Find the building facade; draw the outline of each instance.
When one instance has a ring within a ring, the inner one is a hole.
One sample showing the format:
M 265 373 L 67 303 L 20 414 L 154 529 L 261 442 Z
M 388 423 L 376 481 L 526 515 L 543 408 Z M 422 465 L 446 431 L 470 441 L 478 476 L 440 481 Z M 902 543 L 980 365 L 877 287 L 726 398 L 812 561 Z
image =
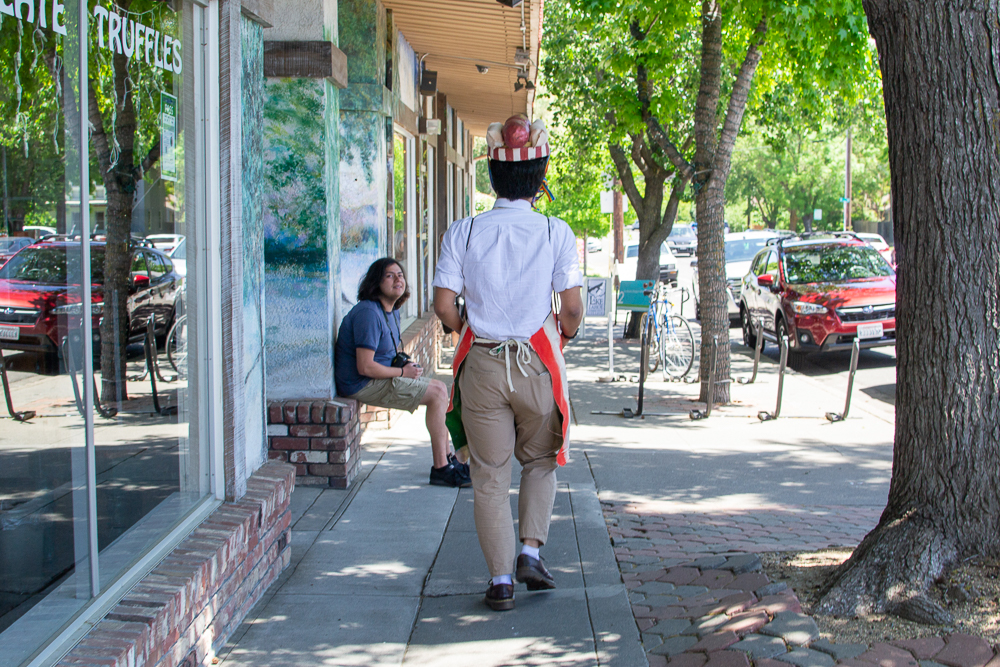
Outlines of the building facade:
M 14 665 L 206 665 L 289 561 L 289 500 L 295 485 L 349 487 L 359 471 L 361 428 L 392 417 L 335 395 L 333 347 L 340 321 L 356 301 L 357 284 L 371 261 L 389 254 L 405 268 L 412 295 L 403 312 L 403 344 L 427 367 L 435 362 L 439 333 L 430 288 L 441 238 L 451 221 L 471 214 L 474 185 L 473 139 L 492 121 L 531 111 L 542 14 L 541 0 L 527 0 L 515 9 L 490 0 L 431 7 L 417 0 L 0 0 L 0 160 L 4 182 L 1 245 L 20 236 L 46 236 L 0 264 L 0 364 L 8 412 L 0 428 L 0 663 Z

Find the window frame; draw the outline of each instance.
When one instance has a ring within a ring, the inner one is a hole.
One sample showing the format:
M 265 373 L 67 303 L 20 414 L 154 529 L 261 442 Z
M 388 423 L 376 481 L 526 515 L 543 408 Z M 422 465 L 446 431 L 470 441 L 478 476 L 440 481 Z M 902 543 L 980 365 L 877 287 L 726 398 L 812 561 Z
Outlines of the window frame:
M 198 427 L 200 486 L 208 491 L 153 544 L 137 554 L 131 564 L 101 589 L 97 539 L 94 401 L 92 384 L 83 382 L 85 404 L 84 429 L 86 472 L 88 555 L 89 571 L 77 573 L 90 579 L 90 599 L 21 664 L 25 667 L 48 667 L 56 663 L 93 629 L 94 622 L 107 614 L 133 586 L 225 501 L 225 481 L 222 394 L 222 360 L 221 243 L 220 125 L 219 0 L 185 0 L 192 11 L 194 44 L 187 48 L 195 60 L 192 75 L 195 94 L 197 139 L 195 154 L 188 158 L 195 161 L 198 176 L 192 186 L 195 215 L 187 226 L 205 237 L 198 248 L 199 261 L 191 263 L 200 276 L 196 283 L 205 287 L 193 301 L 205 326 L 195 334 L 199 337 L 199 358 L 193 361 L 203 369 L 198 375 L 198 394 L 203 398 L 196 425 L 191 421 L 190 428 Z M 89 182 L 90 138 L 79 138 L 80 182 Z M 93 358 L 91 302 L 84 299 L 84 352 Z M 90 39 L 80 39 L 79 87 L 86 89 Z M 80 188 L 81 227 L 90 228 L 89 188 Z M 91 19 L 88 3 L 80 3 L 79 34 L 89 35 Z M 81 243 L 86 267 L 89 263 L 90 243 Z M 90 272 L 84 272 L 84 294 L 90 291 Z M 86 107 L 81 107 L 81 126 L 87 127 Z

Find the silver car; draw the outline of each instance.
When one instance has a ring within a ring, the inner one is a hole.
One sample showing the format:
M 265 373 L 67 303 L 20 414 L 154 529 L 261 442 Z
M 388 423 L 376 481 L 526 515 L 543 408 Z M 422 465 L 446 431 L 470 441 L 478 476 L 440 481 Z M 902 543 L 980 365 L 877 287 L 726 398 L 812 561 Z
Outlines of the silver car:
M 767 230 L 759 230 L 729 234 L 725 235 L 725 264 L 728 302 L 727 307 L 731 325 L 739 322 L 740 313 L 738 304 L 743 276 L 748 272 L 751 262 L 758 251 L 766 246 L 769 239 L 779 237 L 779 233 Z M 696 317 L 700 319 L 699 277 L 696 259 L 691 263 L 692 273 L 692 290 L 695 299 Z

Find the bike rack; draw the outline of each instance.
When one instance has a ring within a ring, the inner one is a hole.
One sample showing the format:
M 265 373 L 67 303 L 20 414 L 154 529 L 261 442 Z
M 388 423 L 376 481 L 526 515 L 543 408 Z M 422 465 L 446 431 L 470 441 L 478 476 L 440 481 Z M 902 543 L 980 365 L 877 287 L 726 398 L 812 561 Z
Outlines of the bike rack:
M 753 370 L 750 378 L 738 378 L 737 382 L 744 385 L 753 384 L 756 380 L 764 341 L 763 334 L 762 324 L 759 318 L 754 321 L 755 339 L 755 348 Z
M 844 409 L 842 413 L 830 412 L 825 413 L 826 419 L 832 423 L 836 423 L 847 419 L 850 408 L 854 382 L 861 348 L 868 349 L 879 347 L 895 346 L 895 340 L 889 341 L 875 341 L 871 343 L 862 344 L 859 338 L 855 337 L 852 344 L 852 352 L 847 390 Z
M 25 422 L 35 417 L 36 411 L 15 411 L 12 400 L 7 373 L 6 363 L 0 348 L 0 377 L 2 377 L 2 384 L 5 396 L 7 410 L 11 418 L 17 421 Z
M 72 353 L 72 347 L 68 336 L 63 339 L 62 344 L 63 355 L 70 377 L 76 405 L 81 416 L 85 416 L 85 410 L 76 377 L 76 367 L 75 358 Z M 117 416 L 117 409 L 113 407 L 106 408 L 101 404 L 99 391 L 96 380 L 92 378 L 94 385 L 94 396 L 95 406 L 98 412 L 103 418 L 109 419 Z M 83 369 L 81 365 L 81 374 L 83 374 Z
M 708 382 L 708 393 L 705 412 L 694 408 L 687 414 L 691 420 L 698 420 L 710 418 L 715 396 L 716 385 L 719 382 L 715 380 L 718 358 L 718 337 L 713 335 L 713 352 L 710 364 Z
M 147 329 L 143 344 L 146 363 L 147 371 L 151 384 L 153 405 L 155 413 L 161 416 L 167 416 L 176 415 L 178 411 L 177 406 L 160 406 L 158 393 L 156 383 L 156 379 L 160 374 L 154 358 L 153 349 L 155 349 L 155 326 L 154 316 L 150 315 L 147 321 Z
M 591 411 L 591 414 L 619 416 L 626 418 L 638 418 L 643 419 L 648 416 L 664 417 L 675 416 L 683 416 L 687 413 L 676 412 L 643 413 L 644 393 L 644 387 L 648 366 L 649 344 L 650 338 L 647 332 L 651 326 L 647 318 L 647 325 L 640 333 L 640 371 L 638 381 L 637 411 L 625 407 L 620 412 L 600 411 Z
M 775 411 L 772 413 L 765 411 L 760 411 L 757 416 L 759 420 L 763 422 L 778 419 L 782 403 L 783 385 L 784 376 L 787 364 L 789 340 L 787 336 L 782 336 L 780 344 L 780 354 L 778 380 L 777 398 Z

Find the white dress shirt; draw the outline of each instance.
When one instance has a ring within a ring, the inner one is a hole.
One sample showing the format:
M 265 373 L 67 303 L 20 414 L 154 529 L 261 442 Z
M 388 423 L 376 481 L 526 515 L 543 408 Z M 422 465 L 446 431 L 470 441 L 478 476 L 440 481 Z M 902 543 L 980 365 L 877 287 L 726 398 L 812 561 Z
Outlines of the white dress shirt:
M 583 278 L 578 259 L 576 239 L 567 222 L 532 211 L 529 201 L 499 198 L 491 211 L 454 222 L 444 235 L 433 285 L 464 295 L 469 325 L 478 338 L 497 340 L 526 340 L 541 328 L 552 307 L 552 293 L 583 285 Z

